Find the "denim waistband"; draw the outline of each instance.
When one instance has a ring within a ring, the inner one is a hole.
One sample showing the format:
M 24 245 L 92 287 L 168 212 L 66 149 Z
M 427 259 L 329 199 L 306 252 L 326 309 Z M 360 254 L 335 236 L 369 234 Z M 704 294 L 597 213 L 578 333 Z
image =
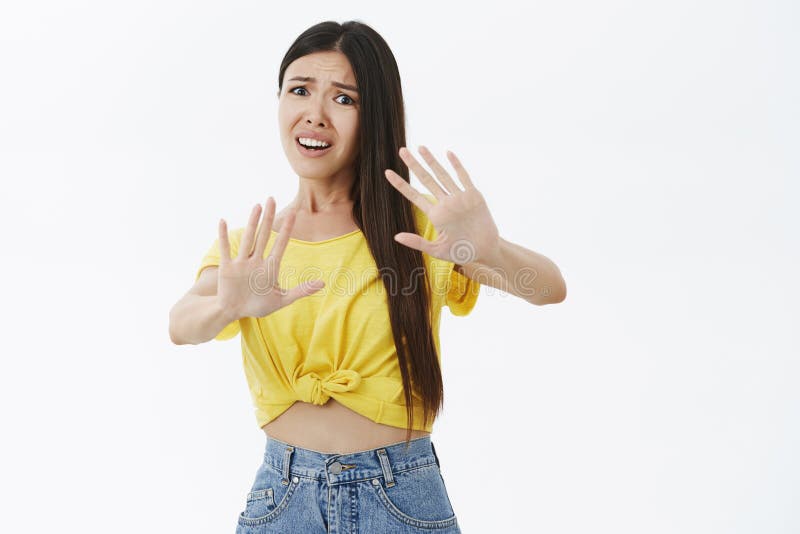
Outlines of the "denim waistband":
M 264 461 L 282 474 L 282 483 L 287 486 L 291 477 L 296 476 L 325 480 L 331 485 L 383 477 L 385 485 L 389 487 L 394 485 L 394 474 L 408 470 L 422 467 L 433 464 L 440 466 L 430 435 L 410 440 L 408 447 L 404 441 L 368 450 L 349 453 L 325 453 L 291 445 L 268 436 L 264 454 Z

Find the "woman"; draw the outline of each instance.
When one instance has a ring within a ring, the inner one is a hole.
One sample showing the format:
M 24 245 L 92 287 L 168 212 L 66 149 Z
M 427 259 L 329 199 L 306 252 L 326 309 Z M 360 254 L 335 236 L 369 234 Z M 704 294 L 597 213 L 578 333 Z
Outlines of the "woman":
M 284 152 L 299 178 L 298 195 L 278 214 L 272 197 L 253 208 L 247 226 L 230 232 L 220 219 L 219 236 L 200 264 L 195 285 L 170 312 L 170 335 L 175 343 L 196 343 L 242 335 L 243 362 L 259 425 L 267 433 L 265 454 L 238 520 L 238 532 L 460 532 L 429 434 L 443 400 L 438 328 L 441 308 L 446 304 L 455 315 L 466 315 L 475 306 L 483 273 L 487 283 L 539 304 L 561 302 L 566 290 L 558 268 L 546 258 L 501 238 L 483 199 L 454 155 L 448 155 L 465 190 L 461 189 L 426 149 L 421 152 L 441 183 L 440 187 L 405 147 L 404 109 L 399 72 L 392 52 L 378 33 L 361 22 L 326 22 L 310 27 L 295 40 L 281 63 L 278 79 L 279 125 Z M 518 272 L 535 269 L 538 288 L 514 284 L 506 272 Z M 409 185 L 409 167 L 432 194 L 421 194 Z

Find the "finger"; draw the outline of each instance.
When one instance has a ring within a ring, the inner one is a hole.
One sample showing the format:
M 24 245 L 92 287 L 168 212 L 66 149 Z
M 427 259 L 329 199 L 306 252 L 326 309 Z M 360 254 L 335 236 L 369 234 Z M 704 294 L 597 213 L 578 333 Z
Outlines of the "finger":
M 260 204 L 257 204 L 252 210 L 240 244 L 239 253 L 238 258 L 246 258 L 250 256 L 256 227 L 261 208 Z
M 406 147 L 401 147 L 399 151 L 401 158 L 424 185 L 438 198 L 448 195 L 445 188 L 444 190 L 427 171 L 414 157 Z
M 428 199 L 414 188 L 399 175 L 390 169 L 386 169 L 385 174 L 390 183 L 402 194 L 409 200 L 422 210 L 426 215 L 429 213 L 429 209 L 435 205 L 428 200 Z
M 219 239 L 218 237 L 220 254 L 220 265 L 230 263 L 230 246 L 228 238 L 227 224 L 224 219 L 220 219 L 218 227 Z
M 456 171 L 458 177 L 465 188 L 465 189 L 474 188 L 474 185 L 469 176 L 466 170 L 458 159 L 454 153 L 448 150 L 447 152 L 448 158 L 451 163 Z
M 446 187 L 451 194 L 455 194 L 457 192 L 463 192 L 459 186 L 455 183 L 450 175 L 443 166 L 442 167 L 430 151 L 425 146 L 421 145 L 418 150 L 428 164 L 432 168 L 440 182 Z
M 286 306 L 303 297 L 313 294 L 323 288 L 326 284 L 320 279 L 313 280 L 301 283 L 285 292 L 281 300 L 282 306 Z
M 272 227 L 274 222 L 275 210 L 275 203 L 274 199 L 271 195 L 267 200 L 265 204 L 264 214 L 262 218 L 261 224 L 258 230 L 258 235 L 254 254 L 256 254 L 259 259 L 263 258 L 267 242 L 268 243 Z
M 429 191 L 431 191 L 438 200 L 448 195 L 447 191 L 441 187 L 439 183 L 434 180 L 419 164 L 414 161 L 419 169 L 421 169 L 421 173 L 414 169 L 415 174 L 423 185 L 425 185 Z M 412 168 L 410 163 L 413 161 L 413 156 L 409 159 L 403 157 L 406 153 L 410 155 L 410 153 L 404 146 L 401 150 L 401 157 L 410 169 Z
M 278 269 L 292 229 L 295 221 L 296 213 L 295 209 L 290 209 L 283 221 L 281 228 L 271 249 L 270 253 L 267 258 L 268 265 L 273 276 L 277 279 Z
M 427 240 L 417 234 L 405 232 L 402 232 L 395 235 L 395 240 L 406 246 L 420 251 L 430 255 L 433 246 L 433 242 Z

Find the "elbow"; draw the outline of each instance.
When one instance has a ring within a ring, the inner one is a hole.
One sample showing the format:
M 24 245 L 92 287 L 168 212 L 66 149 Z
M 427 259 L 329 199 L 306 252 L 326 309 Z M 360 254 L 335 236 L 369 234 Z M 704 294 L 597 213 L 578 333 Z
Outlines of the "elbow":
M 172 330 L 171 328 L 169 332 L 170 340 L 174 345 L 181 345 L 185 344 L 178 338 L 176 336 Z
M 562 302 L 566 299 L 567 293 L 566 285 L 562 282 L 561 286 L 559 288 L 555 293 L 553 300 L 549 303 L 553 304 L 557 304 Z
M 169 333 L 170 341 L 175 345 L 180 345 L 184 344 L 176 335 L 171 324 L 170 325 L 169 329 Z
M 176 331 L 174 314 L 173 313 L 174 307 L 170 310 L 169 319 L 169 326 L 168 328 L 170 341 L 175 345 L 182 345 L 187 343 L 179 337 Z
M 541 306 L 551 304 L 557 304 L 563 302 L 566 298 L 566 285 L 563 283 L 554 289 L 549 287 L 544 287 L 530 298 L 526 299 L 532 304 Z

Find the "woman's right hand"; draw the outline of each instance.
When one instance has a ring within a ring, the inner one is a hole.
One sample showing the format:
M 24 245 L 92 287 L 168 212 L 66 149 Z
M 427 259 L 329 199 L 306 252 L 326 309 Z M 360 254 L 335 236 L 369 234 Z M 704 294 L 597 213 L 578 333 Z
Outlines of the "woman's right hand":
M 279 265 L 295 220 L 295 210 L 289 211 L 267 258 L 262 258 L 271 233 L 275 212 L 275 200 L 270 195 L 265 205 L 264 216 L 255 243 L 255 248 L 251 251 L 261 209 L 260 204 L 254 207 L 242 237 L 237 257 L 231 259 L 227 226 L 223 218 L 219 222 L 219 233 L 220 261 L 218 272 L 217 297 L 222 308 L 232 321 L 244 317 L 263 317 L 287 305 L 304 296 L 310 295 L 324 287 L 324 281 L 317 279 L 302 283 L 288 290 L 281 288 L 278 283 Z

